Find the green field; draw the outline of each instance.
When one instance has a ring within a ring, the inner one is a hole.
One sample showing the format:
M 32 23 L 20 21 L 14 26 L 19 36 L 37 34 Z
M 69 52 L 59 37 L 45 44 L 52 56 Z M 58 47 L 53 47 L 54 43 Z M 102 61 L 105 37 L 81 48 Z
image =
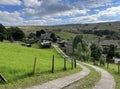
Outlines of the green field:
M 77 35 L 76 34 L 67 32 L 57 32 L 56 30 L 55 34 L 59 36 L 60 36 L 60 38 L 68 40 L 66 39 L 69 39 L 73 38 Z
M 77 35 L 79 35 L 74 33 L 64 32 L 57 32 L 56 30 L 55 34 L 59 36 L 60 36 L 60 38 L 64 39 L 68 40 L 66 39 L 71 39 L 72 37 L 72 39 Z M 97 38 L 97 36 L 92 34 L 78 34 L 80 35 L 83 35 L 84 38 Z
M 75 69 L 76 70 L 71 70 L 71 63 L 69 62 L 67 62 L 67 72 L 63 71 L 63 59 L 57 52 L 56 54 L 56 50 L 52 48 L 50 49 L 37 49 L 24 47 L 13 44 L 5 43 L 0 43 L 0 73 L 8 80 L 8 84 L 0 84 L 0 89 L 5 89 L 3 88 L 7 87 L 7 89 L 14 89 L 15 87 L 22 87 L 31 86 L 35 84 L 44 82 L 55 79 L 59 77 L 60 77 L 74 73 L 80 70 L 79 68 Z M 37 58 L 37 62 L 36 75 L 34 76 L 32 75 L 34 59 L 35 55 Z M 52 58 L 53 54 L 55 57 L 55 72 L 53 75 L 51 72 L 51 66 Z M 14 85 L 14 88 L 13 87 Z

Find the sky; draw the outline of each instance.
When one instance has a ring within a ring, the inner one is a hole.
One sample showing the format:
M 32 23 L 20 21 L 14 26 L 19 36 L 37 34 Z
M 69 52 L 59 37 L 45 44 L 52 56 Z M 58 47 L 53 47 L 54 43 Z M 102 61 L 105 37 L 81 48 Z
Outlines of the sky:
M 10 26 L 35 25 L 53 25 L 70 24 L 81 24 L 92 23 L 105 22 L 116 21 L 120 21 L 120 0 L 0 0 L 0 23 L 1 23 L 6 26 Z

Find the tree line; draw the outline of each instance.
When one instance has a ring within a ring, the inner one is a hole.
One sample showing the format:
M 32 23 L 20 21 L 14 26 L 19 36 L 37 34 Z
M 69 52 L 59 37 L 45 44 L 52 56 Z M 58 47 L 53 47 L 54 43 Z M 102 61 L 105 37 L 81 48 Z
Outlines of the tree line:
M 96 61 L 100 61 L 100 63 L 104 64 L 105 63 L 105 59 L 103 57 L 103 49 L 101 45 L 94 43 L 90 44 L 92 45 L 86 44 L 88 43 L 84 40 L 82 35 L 78 35 L 74 38 L 73 43 L 73 47 L 75 57 L 76 56 L 78 60 L 85 61 L 89 61 L 90 60 L 94 62 L 95 65 Z M 116 47 L 115 46 L 111 44 L 109 47 L 109 48 L 105 55 L 106 55 L 106 61 L 109 61 L 110 63 L 111 59 L 115 56 L 115 51 Z
M 79 30 L 84 34 L 93 34 L 99 36 L 105 36 L 107 40 L 108 39 L 112 39 L 115 40 L 116 38 L 116 40 L 119 39 L 120 39 L 120 34 L 117 32 L 109 30 L 105 29 L 107 30 Z
M 4 28 L 6 27 L 1 24 L 0 25 L 0 41 L 7 40 L 12 41 L 16 40 L 14 41 L 21 41 L 25 36 L 24 32 L 19 28 L 17 27 Z

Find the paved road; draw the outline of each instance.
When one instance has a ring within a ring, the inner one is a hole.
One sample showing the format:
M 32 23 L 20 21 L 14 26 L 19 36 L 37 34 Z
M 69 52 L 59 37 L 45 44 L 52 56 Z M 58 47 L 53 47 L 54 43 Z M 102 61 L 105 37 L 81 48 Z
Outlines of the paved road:
M 38 85 L 28 88 L 25 89 L 60 89 L 73 83 L 83 78 L 90 73 L 90 70 L 84 66 L 80 64 L 77 65 L 80 66 L 82 69 L 83 70 L 78 73 L 74 74 L 72 74 L 72 75 L 61 78 L 55 79 L 57 80 L 50 81 L 46 83 L 41 84 L 43 85 Z
M 101 73 L 101 79 L 96 85 L 93 89 L 115 89 L 115 81 L 112 75 L 103 69 L 100 68 L 89 64 L 83 63 L 93 68 L 97 71 Z

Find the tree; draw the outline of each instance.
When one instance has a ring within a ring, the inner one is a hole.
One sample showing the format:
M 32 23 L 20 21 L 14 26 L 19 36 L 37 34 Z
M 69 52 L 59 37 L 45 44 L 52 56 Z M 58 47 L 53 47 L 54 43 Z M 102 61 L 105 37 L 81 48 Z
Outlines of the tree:
M 107 57 L 111 59 L 114 57 L 115 53 L 116 46 L 115 48 L 115 46 L 111 44 L 109 47 L 109 49 L 107 53 Z
M 40 37 L 41 35 L 41 31 L 36 31 L 36 37 Z
M 45 34 L 46 33 L 43 29 L 39 31 L 36 31 L 36 37 L 40 37 L 42 35 L 40 34 Z
M 41 34 L 45 34 L 46 33 L 42 28 L 41 30 Z
M 5 32 L 6 28 L 1 24 L 0 25 L 0 33 L 5 33 L 6 31 Z
M 78 59 L 82 59 L 82 44 L 80 43 L 78 43 L 76 53 L 75 54 L 77 55 Z
M 74 38 L 73 43 L 73 47 L 74 49 L 77 48 L 78 43 L 81 42 L 82 42 L 83 36 L 84 35 L 78 35 Z
M 0 41 L 4 41 L 2 40 L 6 38 L 5 37 L 4 34 L 0 33 Z
M 25 36 L 24 32 L 19 28 L 17 27 L 11 27 L 7 29 L 7 30 L 11 36 L 12 36 L 14 40 L 18 41 L 23 39 Z
M 86 61 L 88 61 L 90 58 L 90 53 L 91 55 L 90 48 L 84 40 L 82 40 L 82 41 L 78 43 L 76 51 L 76 54 L 79 60 L 80 59 Z
M 93 43 L 90 48 L 91 48 L 91 57 L 93 57 L 93 58 L 94 63 L 97 59 L 99 62 L 100 57 L 101 58 L 103 50 L 101 46 L 97 45 L 94 43 Z
M 7 32 L 5 27 L 1 24 L 0 25 L 0 41 L 4 41 L 2 40 L 7 39 Z
M 91 57 L 91 53 L 90 46 L 87 46 L 85 54 L 85 60 L 88 61 Z
M 36 38 L 36 34 L 32 33 L 31 32 L 28 36 L 29 39 L 34 38 L 35 39 Z
M 51 33 L 50 38 L 52 38 L 52 41 L 55 42 L 57 41 L 57 37 L 56 37 L 55 33 Z

